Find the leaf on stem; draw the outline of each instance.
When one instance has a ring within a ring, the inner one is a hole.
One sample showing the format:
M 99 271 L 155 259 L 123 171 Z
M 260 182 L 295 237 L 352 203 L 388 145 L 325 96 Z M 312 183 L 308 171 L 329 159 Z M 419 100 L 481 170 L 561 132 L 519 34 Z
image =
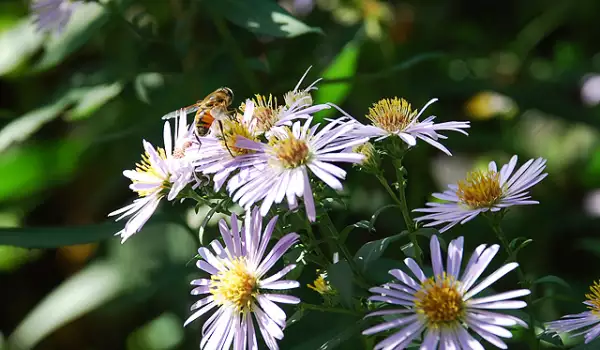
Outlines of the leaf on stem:
M 327 270 L 329 280 L 332 286 L 339 292 L 340 298 L 342 302 L 346 307 L 350 307 L 352 305 L 353 287 L 353 281 L 354 279 L 353 272 L 348 262 L 344 260 L 341 260 L 336 263 L 331 265 Z
M 408 231 L 403 231 L 402 233 L 387 237 L 382 239 L 369 242 L 363 245 L 357 252 L 354 257 L 354 259 L 359 267 L 364 271 L 366 271 L 370 264 L 374 261 L 380 258 L 387 248 L 388 248 L 389 244 L 400 239 L 408 234 Z

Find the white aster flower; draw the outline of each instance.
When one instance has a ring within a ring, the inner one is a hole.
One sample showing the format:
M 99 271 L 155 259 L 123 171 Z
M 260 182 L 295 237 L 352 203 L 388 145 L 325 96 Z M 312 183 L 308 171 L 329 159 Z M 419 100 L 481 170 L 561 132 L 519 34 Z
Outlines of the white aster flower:
M 176 126 L 174 136 L 172 135 L 170 123 L 165 121 L 164 130 L 164 140 L 165 148 L 156 148 L 144 139 L 143 144 L 145 152 L 140 163 L 136 164 L 136 170 L 126 170 L 122 173 L 132 180 L 131 189 L 140 196 L 133 203 L 110 213 L 109 216 L 120 215 L 115 221 L 118 221 L 125 217 L 130 216 L 123 230 L 118 232 L 124 242 L 134 234 L 140 231 L 143 226 L 154 212 L 165 195 L 169 201 L 175 199 L 181 190 L 194 179 L 193 159 L 198 150 L 198 145 L 192 136 L 192 132 L 186 123 L 185 115 L 182 111 L 175 121 Z
M 34 19 L 39 31 L 55 32 L 56 34 L 60 34 L 70 19 L 72 14 L 76 7 L 83 3 L 83 1 L 65 0 L 33 0 L 30 6 L 30 8 L 36 19 Z
M 414 260 L 408 257 L 404 262 L 417 280 L 397 268 L 389 271 L 392 276 L 398 279 L 398 283 L 394 282 L 370 289 L 375 295 L 368 300 L 396 305 L 398 309 L 374 311 L 365 317 L 397 315 L 399 317 L 365 330 L 362 334 L 369 335 L 396 328 L 400 329 L 377 344 L 374 349 L 404 349 L 424 332 L 420 350 L 457 349 L 484 350 L 484 346 L 468 332 L 468 329 L 496 347 L 506 350 L 507 346 L 500 338 L 511 338 L 511 332 L 505 328 L 517 325 L 527 327 L 526 323 L 517 317 L 491 311 L 495 309 L 520 309 L 526 306 L 526 302 L 513 299 L 531 294 L 529 290 L 521 289 L 483 297 L 475 298 L 478 294 L 518 266 L 515 262 L 504 265 L 477 284 L 476 283 L 499 249 L 498 245 L 487 246 L 482 244 L 476 248 L 462 274 L 460 270 L 463 254 L 463 236 L 451 241 L 448 248 L 447 265 L 445 271 L 438 239 L 435 235 L 431 237 L 430 246 L 432 258 L 433 276 L 427 277 Z
M 291 210 L 297 207 L 296 197 L 303 198 L 308 218 L 314 222 L 316 218 L 316 211 L 309 176 L 310 172 L 335 190 L 342 190 L 342 183 L 338 180 L 346 177 L 346 171 L 331 163 L 337 162 L 360 163 L 365 156 L 350 150 L 354 146 L 366 142 L 367 138 L 343 138 L 339 136 L 352 132 L 357 125 L 353 122 L 332 122 L 318 131 L 319 124 L 311 125 L 311 117 L 303 125 L 298 121 L 293 123 L 291 128 L 283 127 L 273 135 L 268 145 L 243 138 L 238 139 L 238 147 L 250 149 L 256 151 L 250 158 L 254 165 L 241 171 L 229 180 L 227 188 L 234 200 L 246 209 L 262 199 L 261 213 L 264 217 L 274 203 L 281 203 L 285 197 Z
M 531 159 L 524 164 L 514 173 L 518 157 L 514 155 L 508 164 L 503 165 L 498 173 L 495 161 L 490 162 L 487 171 L 477 171 L 469 173 L 465 180 L 448 186 L 449 190 L 439 193 L 434 193 L 432 196 L 447 202 L 442 203 L 430 202 L 425 204 L 429 207 L 412 210 L 416 212 L 431 213 L 415 219 L 417 221 L 432 221 L 423 226 L 428 227 L 446 224 L 439 232 L 444 232 L 458 223 L 463 224 L 469 221 L 481 213 L 489 211 L 495 212 L 511 206 L 520 205 L 539 204 L 539 202 L 531 200 L 527 190 L 545 178 L 548 173 L 542 173 L 545 168 L 546 160 L 542 158 Z
M 587 300 L 583 302 L 590 310 L 577 314 L 563 316 L 560 320 L 558 320 L 546 323 L 547 330 L 551 332 L 562 333 L 569 333 L 574 336 L 584 335 L 586 345 L 600 335 L 600 281 L 593 284 L 590 288 L 590 293 L 585 295 Z
M 410 104 L 404 99 L 399 99 L 396 97 L 393 99 L 383 99 L 374 104 L 369 110 L 367 117 L 372 123 L 372 125 L 363 125 L 357 132 L 358 136 L 377 137 L 376 141 L 384 139 L 390 136 L 397 136 L 410 147 L 415 146 L 418 139 L 422 140 L 437 148 L 447 154 L 451 155 L 450 151 L 437 140 L 442 139 L 448 138 L 438 132 L 440 131 L 455 131 L 467 135 L 469 134 L 463 130 L 470 127 L 469 122 L 453 122 L 434 123 L 435 116 L 431 116 L 420 122 L 419 118 L 428 106 L 437 101 L 435 98 L 430 100 L 420 111 L 416 110 L 413 111 Z
M 197 251 L 202 259 L 197 262 L 198 268 L 210 274 L 210 278 L 195 279 L 190 283 L 197 287 L 192 290 L 191 295 L 203 295 L 204 297 L 192 305 L 191 310 L 197 310 L 185 321 L 186 325 L 210 311 L 216 309 L 202 327 L 201 349 L 229 350 L 232 346 L 234 350 L 258 349 L 255 327 L 255 321 L 268 348 L 272 350 L 278 349 L 277 340 L 281 340 L 286 323 L 286 313 L 275 303 L 296 304 L 300 302 L 299 298 L 285 294 L 278 294 L 282 291 L 299 287 L 299 282 L 281 279 L 296 266 L 290 265 L 266 278 L 267 273 L 289 248 L 298 241 L 299 236 L 295 233 L 290 233 L 281 238 L 267 255 L 267 247 L 276 223 L 277 216 L 270 220 L 263 233 L 262 228 L 262 219 L 257 209 L 246 212 L 244 228 L 239 229 L 235 213 L 231 218 L 231 230 L 222 219 L 219 226 L 225 247 L 216 239 L 210 245 L 213 251 L 203 247 Z

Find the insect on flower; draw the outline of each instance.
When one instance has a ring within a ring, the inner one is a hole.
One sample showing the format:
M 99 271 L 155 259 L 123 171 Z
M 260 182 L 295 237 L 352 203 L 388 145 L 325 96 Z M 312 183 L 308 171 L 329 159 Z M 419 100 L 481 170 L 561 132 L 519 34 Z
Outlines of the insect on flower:
M 190 106 L 184 108 L 186 114 L 196 112 L 194 120 L 196 138 L 204 136 L 208 134 L 215 120 L 220 122 L 225 118 L 233 118 L 235 112 L 228 109 L 234 98 L 234 92 L 229 87 L 221 87 L 208 95 L 203 99 Z M 163 120 L 172 118 L 176 116 L 177 110 L 162 117 Z M 222 129 L 222 123 L 220 123 L 221 127 Z

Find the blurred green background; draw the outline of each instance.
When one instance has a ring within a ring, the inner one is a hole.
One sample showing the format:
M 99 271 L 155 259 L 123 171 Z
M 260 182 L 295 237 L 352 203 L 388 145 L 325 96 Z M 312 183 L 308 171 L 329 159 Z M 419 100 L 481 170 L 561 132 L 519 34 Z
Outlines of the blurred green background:
M 536 284 L 535 312 L 540 321 L 549 321 L 564 314 L 583 311 L 583 294 L 594 279 L 600 278 L 600 142 L 600 48 L 597 37 L 600 2 L 593 0 L 531 1 L 451 0 L 447 1 L 305 0 L 203 0 L 111 0 L 87 3 L 78 9 L 62 36 L 51 37 L 34 32 L 26 0 L 0 1 L 0 342 L 8 349 L 197 349 L 200 325 L 181 328 L 193 300 L 188 283 L 200 273 L 194 266 L 193 238 L 209 208 L 202 208 L 197 216 L 188 204 L 165 204 L 145 229 L 123 245 L 114 235 L 124 223 L 111 223 L 105 215 L 134 199 L 122 170 L 131 168 L 140 157 L 142 139 L 162 143 L 162 115 L 198 100 L 221 85 L 234 89 L 237 104 L 256 93 L 281 95 L 292 88 L 310 65 L 306 85 L 323 76 L 315 100 L 334 102 L 362 121 L 370 105 L 382 97 L 406 97 L 417 109 L 433 97 L 441 99 L 427 111 L 438 116 L 437 121 L 471 120 L 470 137 L 452 133 L 445 143 L 454 153 L 452 158 L 425 144 L 419 144 L 407 157 L 410 208 L 422 207 L 432 193 L 492 160 L 503 163 L 516 153 L 521 161 L 540 156 L 547 159 L 550 176 L 532 190 L 541 205 L 517 208 L 508 215 L 503 225 L 510 238 L 529 237 L 534 241 L 522 250 L 519 259 L 531 280 L 554 274 L 568 283 L 549 277 Z M 287 330 L 282 349 L 362 348 L 354 336 L 362 326 L 354 317 L 307 312 Z M 347 209 L 335 206 L 332 216 L 340 228 L 361 220 L 369 220 L 374 212 L 391 201 L 376 180 L 353 170 L 346 181 Z M 378 218 L 375 232 L 355 229 L 348 240 L 353 252 L 365 242 L 401 232 L 403 222 L 394 211 L 384 211 Z M 464 234 L 469 250 L 479 244 L 497 242 L 482 218 L 443 234 L 447 240 Z M 312 266 L 296 272 L 303 284 L 299 296 L 317 304 L 321 297 L 304 286 L 316 277 Z M 510 275 L 494 287 L 501 290 L 515 287 L 516 276 Z M 385 253 L 391 260 L 405 258 L 394 244 Z M 215 236 L 216 215 L 205 232 L 205 243 Z M 382 266 L 372 278 L 384 278 L 387 267 Z

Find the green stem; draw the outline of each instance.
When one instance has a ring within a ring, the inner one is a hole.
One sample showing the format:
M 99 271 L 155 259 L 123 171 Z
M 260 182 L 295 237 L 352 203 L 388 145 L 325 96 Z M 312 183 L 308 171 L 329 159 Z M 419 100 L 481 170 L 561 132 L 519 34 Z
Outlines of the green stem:
M 486 215 L 494 232 L 508 255 L 507 262 L 517 262 L 517 258 L 514 250 L 511 248 L 507 238 L 500 225 L 500 223 L 496 216 L 492 214 L 493 215 Z M 530 343 L 530 348 L 535 350 L 539 349 L 539 340 L 535 332 L 535 319 L 533 307 L 533 297 L 531 292 L 526 298 L 527 305 L 526 307 L 526 311 L 529 317 Z M 526 277 L 520 265 L 516 268 L 520 284 L 525 288 L 531 290 L 531 282 Z
M 222 16 L 216 14 L 212 14 L 213 21 L 225 45 L 230 52 L 236 66 L 245 82 L 251 90 L 257 92 L 259 87 L 258 81 L 250 69 L 247 63 L 245 62 L 243 53 L 239 47 Z
M 422 266 L 422 256 L 423 252 L 418 242 L 416 232 L 416 226 L 410 215 L 406 197 L 406 180 L 404 176 L 404 172 L 400 158 L 394 158 L 393 163 L 396 173 L 398 184 L 399 197 L 393 196 L 400 206 L 400 210 L 404 219 L 409 235 L 410 240 L 413 245 L 415 252 L 415 257 L 418 263 Z M 385 183 L 384 187 L 389 188 L 386 180 L 381 176 L 380 182 Z M 390 188 L 388 192 L 394 193 Z
M 364 315 L 360 312 L 355 311 L 347 309 L 330 307 L 324 306 L 305 303 L 301 303 L 300 308 L 307 310 L 312 310 L 322 312 L 338 313 L 358 316 L 362 316 Z
M 333 241 L 337 248 L 344 258 L 348 263 L 353 271 L 356 278 L 356 282 L 362 287 L 368 289 L 370 286 L 364 277 L 362 271 L 356 263 L 352 255 L 349 251 L 346 246 L 339 241 L 339 234 L 327 212 L 321 217 L 321 222 L 329 232 L 330 237 L 332 237 Z
M 329 263 L 329 261 L 327 257 L 321 249 L 312 229 L 311 223 L 306 218 L 305 220 L 305 224 L 306 230 L 310 240 L 308 246 L 314 250 L 319 261 L 319 264 L 323 267 L 327 266 Z

